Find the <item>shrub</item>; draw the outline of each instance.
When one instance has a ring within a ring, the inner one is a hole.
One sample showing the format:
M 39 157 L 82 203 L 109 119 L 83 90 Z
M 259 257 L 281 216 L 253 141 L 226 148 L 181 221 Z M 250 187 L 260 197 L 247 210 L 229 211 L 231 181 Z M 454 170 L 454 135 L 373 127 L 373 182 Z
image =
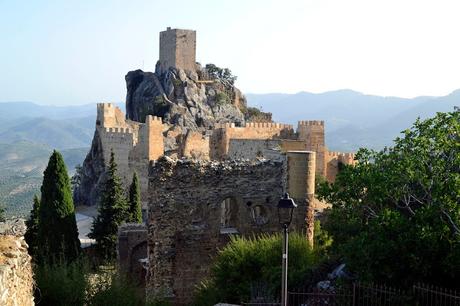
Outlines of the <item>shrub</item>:
M 85 294 L 88 284 L 85 275 L 87 271 L 86 266 L 80 259 L 69 264 L 62 263 L 53 265 L 47 264 L 35 266 L 34 270 L 36 285 L 36 302 L 40 305 L 45 305 L 49 306 L 58 305 L 83 305 L 85 300 Z
M 216 95 L 216 104 L 219 105 L 229 104 L 230 103 L 230 99 L 226 93 L 224 92 L 218 92 Z
M 220 251 L 216 257 L 211 270 L 211 277 L 199 285 L 197 292 L 194 305 L 213 305 L 218 302 L 237 303 L 249 300 L 251 285 L 262 282 L 273 296 L 278 296 L 281 278 L 281 267 L 282 237 L 278 235 L 265 235 L 250 238 L 232 237 L 230 243 Z M 319 263 L 317 254 L 312 251 L 304 235 L 297 233 L 292 233 L 289 238 L 289 282 L 290 286 L 301 283 L 307 278 L 311 270 Z
M 98 278 L 98 282 L 95 284 L 95 288 L 92 288 L 93 294 L 87 298 L 87 306 L 141 306 L 145 305 L 142 289 L 135 287 L 129 280 L 115 273 L 105 278 Z

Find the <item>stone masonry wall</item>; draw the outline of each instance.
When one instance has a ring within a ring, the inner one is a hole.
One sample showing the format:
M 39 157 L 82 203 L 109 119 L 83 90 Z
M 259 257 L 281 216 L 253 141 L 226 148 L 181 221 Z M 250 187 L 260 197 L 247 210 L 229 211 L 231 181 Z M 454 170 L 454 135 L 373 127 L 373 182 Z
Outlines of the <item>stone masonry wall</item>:
M 210 140 L 209 136 L 206 136 L 202 133 L 189 130 L 185 136 L 181 146 L 181 151 L 180 153 L 182 157 L 190 158 L 208 160 L 210 159 Z
M 147 226 L 143 224 L 138 224 L 128 223 L 130 224 L 125 224 L 119 227 L 118 234 L 117 254 L 118 264 L 121 271 L 128 273 L 132 281 L 138 284 L 144 285 L 145 283 L 146 270 L 143 264 L 143 260 L 147 260 Z
M 252 160 L 261 158 L 275 160 L 282 160 L 285 158 L 283 154 L 289 151 L 307 151 L 305 141 L 286 139 L 230 139 L 227 156 L 232 159 L 248 159 Z
M 316 121 L 299 121 L 297 131 L 298 135 L 298 139 L 306 142 L 306 150 L 313 151 L 317 153 L 316 158 L 316 174 L 325 177 L 327 171 L 326 167 L 325 156 L 327 149 L 325 145 L 325 138 L 324 121 L 314 120 Z
M 160 57 L 159 61 L 163 71 L 166 71 L 170 67 L 192 71 L 196 71 L 196 31 L 179 29 L 171 29 L 169 28 L 165 31 L 160 32 Z
M 0 305 L 5 306 L 29 306 L 34 305 L 34 300 L 33 296 L 34 286 L 33 275 L 31 263 L 31 258 L 28 253 L 27 249 L 28 247 L 23 237 L 26 227 L 23 220 L 13 220 L 0 223 Z
M 327 172 L 326 178 L 328 182 L 334 182 L 337 175 L 340 170 L 340 164 L 349 165 L 353 165 L 357 162 L 354 161 L 355 154 L 351 153 L 347 153 L 335 152 L 328 151 L 325 156 L 325 160 L 326 164 Z
M 216 152 L 211 152 L 211 156 L 215 157 L 216 160 L 227 156 L 229 148 L 230 139 L 290 139 L 294 137 L 294 130 L 292 125 L 265 122 L 267 123 L 247 123 L 241 127 L 237 127 L 233 124 L 225 124 L 217 128 L 212 138 L 219 138 L 219 140 L 214 142 L 219 144 L 214 148 Z
M 286 190 L 287 178 L 286 161 L 208 161 L 176 160 L 164 157 L 153 163 L 150 169 L 150 178 L 149 191 L 150 195 L 148 225 L 149 272 L 147 282 L 147 297 L 151 298 L 158 295 L 171 298 L 174 305 L 184 305 L 191 301 L 195 287 L 204 277 L 208 276 L 212 258 L 220 247 L 224 246 L 229 240 L 229 234 L 251 235 L 255 233 L 272 233 L 280 230 L 276 206 L 279 199 Z M 300 198 L 293 217 L 292 230 L 305 231 L 308 202 L 307 198 Z M 307 167 L 314 167 L 314 163 L 306 159 L 307 153 L 300 156 L 300 160 L 305 159 L 304 163 L 298 161 L 293 173 L 301 172 L 304 179 L 308 175 L 315 175 Z M 302 188 L 306 189 L 311 183 L 295 186 L 296 196 L 307 196 L 311 192 L 306 190 L 301 192 Z

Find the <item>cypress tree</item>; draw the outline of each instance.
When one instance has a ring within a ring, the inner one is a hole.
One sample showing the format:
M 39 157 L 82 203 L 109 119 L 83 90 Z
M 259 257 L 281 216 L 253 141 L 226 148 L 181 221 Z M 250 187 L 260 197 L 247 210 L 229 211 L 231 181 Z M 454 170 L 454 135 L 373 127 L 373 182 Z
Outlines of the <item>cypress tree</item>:
M 44 173 L 43 183 L 41 187 L 41 198 L 38 211 L 39 218 L 38 229 L 37 250 L 41 263 L 47 263 L 51 264 L 59 262 L 70 262 L 76 259 L 79 255 L 81 250 L 75 216 L 75 211 L 73 202 L 69 176 L 62 156 L 59 152 L 53 151 L 46 169 Z
M 39 218 L 39 214 L 40 200 L 36 194 L 33 199 L 33 207 L 28 218 L 25 223 L 27 227 L 26 232 L 24 236 L 25 240 L 28 245 L 28 251 L 31 256 L 35 259 L 37 255 L 38 240 Z
M 129 189 L 129 196 L 128 200 L 129 204 L 129 218 L 128 222 L 135 223 L 142 223 L 142 211 L 140 199 L 140 189 L 138 176 L 136 172 L 134 172 L 132 182 Z
M 116 248 L 118 228 L 119 225 L 128 219 L 128 204 L 124 195 L 120 177 L 118 175 L 117 167 L 113 151 L 112 150 L 105 184 L 103 188 L 98 209 L 98 216 L 94 219 L 91 232 L 89 236 L 97 241 L 96 249 L 101 257 L 109 260 L 116 257 Z

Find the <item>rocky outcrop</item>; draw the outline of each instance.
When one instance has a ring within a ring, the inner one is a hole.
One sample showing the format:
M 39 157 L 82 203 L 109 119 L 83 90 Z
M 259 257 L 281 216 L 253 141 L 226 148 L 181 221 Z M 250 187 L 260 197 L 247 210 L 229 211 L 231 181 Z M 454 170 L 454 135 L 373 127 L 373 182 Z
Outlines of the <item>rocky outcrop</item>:
M 246 100 L 237 88 L 219 79 L 199 79 L 197 72 L 171 68 L 162 74 L 138 70 L 129 72 L 125 77 L 127 85 L 126 108 L 128 119 L 140 122 L 144 122 L 146 114 L 162 117 L 165 122 L 171 125 L 196 130 L 201 128 L 208 129 L 213 127 L 218 123 L 234 123 L 239 126 L 245 122 L 245 117 L 241 109 L 246 109 Z
M 27 249 L 28 247 L 23 237 L 26 227 L 23 220 L 11 220 L 0 223 L 0 305 L 11 306 L 25 306 L 34 305 L 33 290 L 33 275 L 31 263 L 31 258 L 28 253 Z
M 102 149 L 102 145 L 98 130 L 96 130 L 93 137 L 92 145 L 85 159 L 81 168 L 79 168 L 73 178 L 73 182 L 75 182 L 73 194 L 74 202 L 77 205 L 83 204 L 88 205 L 95 205 L 98 201 L 103 181 L 105 177 L 104 174 L 106 169 L 105 166 L 104 155 Z

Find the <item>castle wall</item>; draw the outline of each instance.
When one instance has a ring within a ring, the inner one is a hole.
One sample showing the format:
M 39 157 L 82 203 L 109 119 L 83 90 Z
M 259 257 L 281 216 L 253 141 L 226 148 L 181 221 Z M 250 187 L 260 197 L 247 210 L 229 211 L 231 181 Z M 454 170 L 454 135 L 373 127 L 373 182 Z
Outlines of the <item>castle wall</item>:
M 192 158 L 206 160 L 210 160 L 210 138 L 202 134 L 202 133 L 189 130 L 183 140 L 181 147 L 181 156 L 188 158 Z
M 155 160 L 164 155 L 163 125 L 162 119 L 158 117 L 149 115 L 146 118 L 146 122 L 144 126 L 144 130 L 145 130 L 141 145 L 145 147 L 145 151 L 144 156 L 149 160 Z
M 148 233 L 149 269 L 146 288 L 148 299 L 159 295 L 171 298 L 174 305 L 184 305 L 190 302 L 196 285 L 208 275 L 213 256 L 217 253 L 218 249 L 228 243 L 230 234 L 238 234 L 248 236 L 259 233 L 268 233 L 279 232 L 280 228 L 276 206 L 287 187 L 286 161 L 277 161 L 250 162 L 240 161 L 210 162 L 186 160 L 175 160 L 165 157 L 155 162 L 150 169 L 149 194 L 150 192 Z M 306 152 L 290 164 L 297 167 L 294 172 L 302 173 L 302 177 L 310 183 L 301 184 L 297 179 L 298 186 L 289 188 L 299 197 L 307 197 L 312 191 L 310 182 L 315 178 L 305 178 L 310 174 L 314 175 L 314 170 L 308 170 L 316 164 L 306 157 L 313 154 Z M 298 207 L 295 211 L 291 228 L 300 231 L 305 231 L 305 219 L 307 212 L 307 198 L 298 198 Z M 294 184 L 292 177 L 288 184 Z
M 119 174 L 126 189 L 131 182 L 134 172 L 137 172 L 140 180 L 141 200 L 144 208 L 147 206 L 148 193 L 148 167 L 149 161 L 157 159 L 164 154 L 163 122 L 161 118 L 151 116 L 147 116 L 144 124 L 124 119 L 124 114 L 120 109 L 112 104 L 102 103 L 97 105 L 97 109 L 98 115 L 96 125 L 101 142 L 101 148 L 105 166 L 109 164 L 111 149 L 115 154 L 115 161 L 117 164 Z
M 194 71 L 196 70 L 196 31 L 179 29 L 171 29 L 169 28 L 165 31 L 160 32 L 160 57 L 159 61 L 163 71 L 167 70 L 170 67 L 187 70 Z
M 211 156 L 216 159 L 224 158 L 228 155 L 230 140 L 235 139 L 290 139 L 294 137 L 294 131 L 292 125 L 273 123 L 250 123 L 252 122 L 244 124 L 246 125 L 242 127 L 237 127 L 233 124 L 225 124 L 216 128 L 215 133 L 213 134 L 215 146 Z
M 96 125 L 99 126 L 109 128 L 127 128 L 129 127 L 126 122 L 125 117 L 122 111 L 112 103 L 97 103 L 97 114 Z
M 305 211 L 306 229 L 306 236 L 311 246 L 313 246 L 314 234 L 314 218 L 315 200 L 314 196 L 315 192 L 315 177 L 316 153 L 311 151 L 289 151 L 287 154 L 287 191 L 294 200 L 297 205 L 302 205 L 306 207 Z
M 306 150 L 313 151 L 317 153 L 316 158 L 316 174 L 325 177 L 327 171 L 326 167 L 325 155 L 326 153 L 325 138 L 324 121 L 299 121 L 297 130 L 298 136 L 298 140 L 305 141 L 306 145 Z
M 262 158 L 274 160 L 280 160 L 284 159 L 281 149 L 281 140 L 265 139 L 261 140 L 255 139 L 230 139 L 229 144 L 228 157 L 232 159 L 248 159 L 252 160 L 258 158 Z
M 327 171 L 326 180 L 329 182 L 334 182 L 337 175 L 340 170 L 340 166 L 341 164 L 346 165 L 355 165 L 356 162 L 354 160 L 355 154 L 351 153 L 347 153 L 335 152 L 328 151 L 327 153 L 326 151 L 325 159 L 327 167 Z

